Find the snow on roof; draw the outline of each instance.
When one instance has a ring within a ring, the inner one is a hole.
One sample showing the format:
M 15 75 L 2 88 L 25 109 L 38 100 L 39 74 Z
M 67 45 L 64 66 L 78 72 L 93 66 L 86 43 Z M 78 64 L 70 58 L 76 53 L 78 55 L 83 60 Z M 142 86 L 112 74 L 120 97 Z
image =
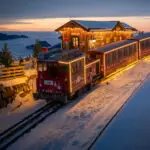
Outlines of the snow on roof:
M 87 29 L 111 29 L 112 30 L 117 24 L 118 23 L 119 23 L 119 21 L 94 21 L 80 20 L 71 20 L 79 24 Z M 120 22 L 121 24 L 122 24 L 124 28 L 129 29 L 134 29 L 134 28 L 125 23 Z
M 88 29 L 113 29 L 116 25 L 118 22 L 119 21 L 93 21 L 79 20 L 71 20 L 79 24 Z
M 129 29 L 132 30 L 137 31 L 136 29 L 132 27 L 125 23 L 123 23 L 119 21 L 97 21 L 81 20 L 70 20 L 70 21 L 60 27 L 55 30 L 56 31 L 58 31 L 62 28 L 66 26 L 64 25 L 69 25 L 69 23 L 75 23 L 83 27 L 84 29 L 89 30 L 96 30 L 94 29 L 98 30 L 96 29 L 103 30 L 110 30 L 114 29 L 117 24 L 120 23 L 125 29 Z
M 134 28 L 129 25 L 125 23 L 121 22 L 121 24 L 122 24 L 124 28 L 129 29 L 136 29 Z
M 122 40 L 124 41 L 120 41 L 105 45 L 105 46 L 100 47 L 90 51 L 101 52 L 107 52 L 112 50 L 113 49 L 118 48 L 122 46 L 124 46 L 128 44 L 136 42 L 133 40 Z

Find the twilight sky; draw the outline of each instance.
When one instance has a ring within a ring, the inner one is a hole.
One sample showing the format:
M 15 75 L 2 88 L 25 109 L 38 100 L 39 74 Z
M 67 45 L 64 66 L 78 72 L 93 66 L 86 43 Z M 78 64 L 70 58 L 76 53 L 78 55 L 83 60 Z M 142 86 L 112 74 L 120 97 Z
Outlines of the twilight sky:
M 70 19 L 74 18 L 90 20 L 120 20 L 125 22 L 141 30 L 150 31 L 150 26 L 149 28 L 150 20 L 150 0 L 0 0 L 0 30 L 23 30 L 30 31 L 34 30 L 43 31 L 49 31 L 54 29 L 60 25 L 64 23 Z

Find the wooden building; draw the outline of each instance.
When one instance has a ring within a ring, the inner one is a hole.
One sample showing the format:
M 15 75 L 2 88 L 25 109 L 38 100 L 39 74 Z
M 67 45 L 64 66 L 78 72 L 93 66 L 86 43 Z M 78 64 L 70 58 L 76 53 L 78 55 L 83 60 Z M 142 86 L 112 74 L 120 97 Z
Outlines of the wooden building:
M 132 36 L 137 30 L 134 28 L 126 24 L 119 21 L 91 21 L 75 20 L 71 20 L 60 27 L 56 29 L 56 31 L 61 33 L 62 43 L 62 47 L 64 50 L 67 49 L 74 49 L 78 48 L 83 51 L 85 52 L 91 49 L 105 45 L 113 42 L 127 39 L 132 37 Z

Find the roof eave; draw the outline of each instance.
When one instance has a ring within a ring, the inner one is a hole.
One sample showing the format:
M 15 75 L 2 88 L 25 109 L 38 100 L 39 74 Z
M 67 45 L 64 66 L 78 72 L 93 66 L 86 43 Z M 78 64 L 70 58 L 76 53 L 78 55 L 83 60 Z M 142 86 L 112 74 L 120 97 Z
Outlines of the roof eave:
M 82 25 L 77 22 L 73 20 L 71 20 L 61 26 L 54 31 L 58 32 L 64 27 L 66 27 L 64 26 L 72 22 L 78 25 L 83 29 L 87 31 L 88 31 L 88 29 Z

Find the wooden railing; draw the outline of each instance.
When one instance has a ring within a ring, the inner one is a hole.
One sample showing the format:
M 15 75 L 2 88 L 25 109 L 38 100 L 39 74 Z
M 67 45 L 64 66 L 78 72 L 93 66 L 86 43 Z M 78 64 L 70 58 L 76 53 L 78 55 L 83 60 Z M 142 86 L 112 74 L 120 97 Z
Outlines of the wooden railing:
M 25 72 L 24 71 L 24 66 L 12 66 L 14 67 L 10 67 L 6 68 L 7 67 L 3 68 L 0 68 L 0 80 L 5 79 L 10 79 L 22 76 L 24 76 Z

